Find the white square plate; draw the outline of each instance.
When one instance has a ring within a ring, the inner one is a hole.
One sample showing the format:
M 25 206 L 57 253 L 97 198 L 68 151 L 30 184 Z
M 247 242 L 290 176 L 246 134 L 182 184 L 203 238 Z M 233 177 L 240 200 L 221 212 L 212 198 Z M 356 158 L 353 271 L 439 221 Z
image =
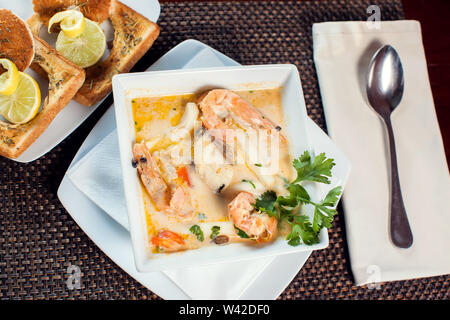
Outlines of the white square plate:
M 26 163 L 36 160 L 47 153 L 62 141 L 89 117 L 95 111 L 102 101 L 90 107 L 83 106 L 72 99 L 59 113 L 48 127 L 37 139 L 34 143 L 17 158 L 12 160 L 19 162 Z M 158 0 L 149 0 L 145 1 L 137 0 L 122 0 L 120 1 L 142 14 L 155 23 L 160 15 L 160 5 Z M 12 11 L 24 20 L 28 19 L 33 13 L 33 5 L 31 0 L 17 0 L 15 1 L 2 1 L 1 7 Z M 33 76 L 37 82 L 43 95 L 42 100 L 43 102 L 48 90 L 48 81 L 40 76 L 29 68 L 25 72 Z
M 299 271 L 312 252 L 308 251 L 285 255 L 265 258 L 267 265 L 263 271 L 254 276 L 250 283 L 233 290 L 216 290 L 223 286 L 218 276 L 210 277 L 204 275 L 195 283 L 202 288 L 200 294 L 179 282 L 182 273 L 176 271 L 141 273 L 137 271 L 134 261 L 132 247 L 125 209 L 123 213 L 124 218 L 118 216 L 113 219 L 79 190 L 72 182 L 66 172 L 58 190 L 58 197 L 65 208 L 80 227 L 103 252 L 121 268 L 147 288 L 165 299 L 274 299 L 278 297 Z M 237 66 L 237 62 L 208 46 L 196 40 L 186 40 L 169 51 L 159 60 L 151 66 L 149 70 L 158 70 L 179 69 L 188 67 Z M 336 160 L 336 165 L 333 170 L 333 179 L 330 188 L 339 185 L 345 185 L 350 171 L 350 165 L 346 157 L 333 142 L 312 120 L 308 118 L 307 129 L 315 152 L 324 152 Z M 78 163 L 86 155 L 111 132 L 116 129 L 114 111 L 111 106 L 90 133 L 70 164 L 68 171 L 74 168 Z M 122 221 L 123 227 L 115 221 Z M 199 273 L 207 267 L 205 268 L 198 268 Z M 212 56 L 218 59 L 207 59 Z
M 320 243 L 310 246 L 302 244 L 296 247 L 288 245 L 285 239 L 279 238 L 269 245 L 257 247 L 241 243 L 235 243 L 224 246 L 208 246 L 193 250 L 189 250 L 173 254 L 164 254 L 152 253 L 149 249 L 144 206 L 143 205 L 141 185 L 136 170 L 131 165 L 133 157 L 132 152 L 132 146 L 135 140 L 134 119 L 131 104 L 131 100 L 138 97 L 147 96 L 175 95 L 203 91 L 207 88 L 226 88 L 232 90 L 246 89 L 251 90 L 281 87 L 282 106 L 285 119 L 285 132 L 288 139 L 292 156 L 297 158 L 306 150 L 311 150 L 306 125 L 307 116 L 300 79 L 297 68 L 293 65 L 261 65 L 218 68 L 188 69 L 168 71 L 153 71 L 141 73 L 125 74 L 118 75 L 113 78 L 113 91 L 115 104 L 116 120 L 125 196 L 126 200 L 135 259 L 137 268 L 140 272 L 147 272 L 189 267 L 215 263 L 252 259 L 325 248 L 328 244 L 328 234 L 324 229 L 320 234 Z M 314 186 L 311 185 L 312 198 L 317 199 Z

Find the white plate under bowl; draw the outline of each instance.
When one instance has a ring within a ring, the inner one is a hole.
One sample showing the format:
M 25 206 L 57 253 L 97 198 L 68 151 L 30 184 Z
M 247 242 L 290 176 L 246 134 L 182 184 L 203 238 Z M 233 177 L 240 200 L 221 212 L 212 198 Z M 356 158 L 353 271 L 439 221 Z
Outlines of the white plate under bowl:
M 146 225 L 146 217 L 140 181 L 135 169 L 131 165 L 133 157 L 132 152 L 132 146 L 136 140 L 131 99 L 146 96 L 177 95 L 203 91 L 207 88 L 224 88 L 232 90 L 250 90 L 280 88 L 283 113 L 285 118 L 284 131 L 289 142 L 290 152 L 293 157 L 297 158 L 306 150 L 311 150 L 306 126 L 307 116 L 300 79 L 297 68 L 293 65 L 278 65 L 247 66 L 159 71 L 117 75 L 113 77 L 113 89 L 117 128 L 125 196 L 126 200 L 131 234 L 137 268 L 141 272 L 147 272 L 198 266 L 208 264 L 252 259 L 325 248 L 328 244 L 328 234 L 324 229 L 320 234 L 319 243 L 309 246 L 302 244 L 295 247 L 288 245 L 285 239 L 280 237 L 268 245 L 257 247 L 242 243 L 234 243 L 224 246 L 216 246 L 212 245 L 193 250 L 189 250 L 172 254 L 152 253 L 148 245 L 149 241 Z M 312 193 L 312 199 L 317 199 L 316 195 Z
M 310 251 L 265 258 L 268 260 L 265 268 L 253 278 L 253 280 L 242 289 L 229 291 L 216 289 L 221 286 L 218 275 L 214 278 L 204 277 L 198 280 L 196 286 L 202 287 L 201 294 L 196 294 L 187 287 L 181 288 L 175 283 L 177 274 L 173 274 L 161 272 L 141 273 L 137 271 L 134 261 L 130 235 L 127 229 L 126 212 L 122 212 L 126 219 L 119 217 L 112 218 L 80 191 L 72 182 L 66 172 L 58 190 L 58 197 L 65 208 L 80 227 L 101 250 L 122 269 L 148 289 L 165 299 L 276 299 L 300 270 L 312 252 Z M 208 46 L 196 40 L 186 40 L 172 49 L 153 65 L 149 69 L 156 70 L 178 69 L 191 67 L 191 62 L 195 57 L 214 56 L 221 61 L 210 64 L 206 61 L 200 66 L 238 66 L 237 62 Z M 333 170 L 333 179 L 331 187 L 338 185 L 345 185 L 350 171 L 350 164 L 345 156 L 333 142 L 312 120 L 308 119 L 307 123 L 308 131 L 315 153 L 324 152 L 336 160 L 336 165 Z M 69 167 L 68 171 L 72 169 L 76 164 L 110 133 L 116 129 L 114 112 L 114 108 L 110 107 L 93 129 L 80 148 Z M 192 63 L 192 67 L 199 67 L 200 65 Z M 122 221 L 123 227 L 116 221 Z
M 72 100 L 59 113 L 48 127 L 36 140 L 33 144 L 18 157 L 12 160 L 19 162 L 26 163 L 36 160 L 51 150 L 63 140 L 88 118 L 97 108 L 104 100 L 90 107 L 84 106 Z M 150 20 L 156 22 L 160 14 L 160 5 L 158 0 L 122 0 L 120 1 L 142 14 Z M 12 1 L 2 1 L 1 7 L 12 11 L 24 20 L 28 19 L 33 13 L 33 7 L 32 0 L 14 0 Z M 48 91 L 48 81 L 40 76 L 29 68 L 25 72 L 33 76 L 36 80 L 40 88 L 43 95 L 42 102 Z

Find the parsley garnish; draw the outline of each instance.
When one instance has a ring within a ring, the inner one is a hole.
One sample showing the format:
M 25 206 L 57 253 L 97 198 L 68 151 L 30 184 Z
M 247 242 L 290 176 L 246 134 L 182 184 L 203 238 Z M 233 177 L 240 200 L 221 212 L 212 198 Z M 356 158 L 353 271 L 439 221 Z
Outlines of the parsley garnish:
M 300 183 L 302 181 L 311 181 L 330 184 L 331 171 L 334 165 L 333 159 L 326 158 L 325 154 L 322 153 L 312 159 L 308 151 L 305 151 L 302 156 L 292 162 L 297 172 L 297 178 L 287 186 L 289 193 L 287 196 L 277 196 L 274 191 L 267 191 L 257 198 L 254 207 L 261 212 L 266 212 L 270 217 L 275 217 L 280 221 L 287 221 L 291 227 L 291 232 L 287 235 L 286 239 L 289 245 L 297 246 L 302 242 L 307 245 L 311 245 L 319 242 L 319 233 L 322 228 L 330 228 L 334 217 L 337 213 L 335 208 L 343 188 L 339 186 L 329 191 L 323 200 L 318 203 L 312 201 L 307 191 Z M 315 207 L 313 221 L 311 224 L 308 216 L 301 214 L 299 208 L 302 204 L 309 204 Z
M 255 184 L 251 181 L 250 180 L 242 179 L 242 182 L 246 182 L 252 185 L 252 186 L 255 190 L 256 188 Z
M 235 226 L 234 227 L 236 230 L 239 237 L 248 239 L 249 238 L 250 238 L 244 231 L 240 229 Z
M 201 220 L 206 220 L 207 218 L 207 217 L 204 213 L 200 213 L 200 211 L 197 215 L 198 219 Z
M 312 160 L 310 155 L 308 151 L 304 151 L 303 155 L 293 161 L 293 165 L 297 172 L 297 178 L 293 183 L 304 181 L 312 181 L 329 184 L 330 182 L 329 177 L 331 177 L 331 170 L 335 164 L 332 159 L 326 158 L 325 153 L 321 153 Z
M 257 167 L 262 167 L 262 164 L 258 163 L 253 164 Z
M 262 212 L 266 212 L 269 216 L 276 216 L 275 205 L 276 199 L 277 201 L 277 196 L 275 192 L 273 191 L 265 191 L 261 196 L 256 199 L 255 205 L 254 205 L 256 209 Z
M 196 236 L 198 240 L 202 242 L 204 239 L 204 235 L 202 230 L 201 229 L 198 225 L 193 225 L 189 230 Z
M 213 226 L 211 229 L 212 233 L 211 231 L 210 239 L 213 240 L 219 235 L 220 231 L 220 227 L 218 226 Z

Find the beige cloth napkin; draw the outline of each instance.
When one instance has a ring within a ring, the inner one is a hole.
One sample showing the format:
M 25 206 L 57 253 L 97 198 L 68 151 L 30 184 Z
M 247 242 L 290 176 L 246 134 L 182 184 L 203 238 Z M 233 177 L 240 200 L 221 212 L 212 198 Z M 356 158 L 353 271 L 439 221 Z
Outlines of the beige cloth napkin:
M 327 22 L 313 25 L 314 57 L 329 134 L 349 157 L 352 164 L 352 171 L 343 197 L 347 236 L 351 264 L 356 283 L 361 285 L 366 283 L 424 277 L 450 273 L 450 212 L 448 200 L 450 196 L 450 178 L 428 78 L 427 68 L 419 23 L 415 21 L 380 22 L 380 29 L 369 29 L 367 22 Z M 403 64 L 405 79 L 405 87 L 403 99 L 393 114 L 392 119 L 396 143 L 401 187 L 408 216 L 414 237 L 414 244 L 408 249 L 398 249 L 391 243 L 388 230 L 390 197 L 389 166 L 386 130 L 380 118 L 368 105 L 365 90 L 365 78 L 370 58 L 378 48 L 388 43 L 398 51 Z

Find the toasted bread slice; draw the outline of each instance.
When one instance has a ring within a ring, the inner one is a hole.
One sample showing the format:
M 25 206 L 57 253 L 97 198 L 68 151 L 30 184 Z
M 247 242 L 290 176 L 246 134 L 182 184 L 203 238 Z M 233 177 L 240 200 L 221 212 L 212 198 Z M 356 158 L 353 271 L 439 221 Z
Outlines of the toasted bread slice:
M 21 19 L 9 10 L 0 8 L 0 58 L 6 58 L 10 60 L 15 64 L 19 71 L 23 71 L 29 67 L 33 60 L 35 48 L 34 47 L 34 41 L 32 32 L 26 22 Z
M 48 22 L 53 15 L 61 11 L 76 8 L 80 10 L 86 18 L 100 23 L 107 19 L 109 15 L 110 0 L 33 0 L 33 8 L 36 13 L 38 13 L 43 23 L 48 27 Z
M 36 117 L 29 122 L 21 125 L 15 125 L 0 120 L 0 155 L 10 158 L 16 158 L 22 154 L 44 131 L 49 125 L 55 117 L 67 104 L 71 100 L 83 83 L 85 79 L 85 71 L 60 55 L 50 46 L 45 41 L 34 35 L 35 49 L 35 54 L 33 62 L 31 66 L 37 68 L 42 73 L 46 73 L 49 80 L 49 92 L 44 101 L 43 107 Z
M 109 18 L 115 31 L 113 45 L 109 57 L 105 60 L 98 63 L 93 66 L 86 69 L 86 79 L 84 84 L 74 98 L 78 102 L 87 106 L 91 106 L 100 101 L 112 90 L 112 77 L 117 74 L 128 72 L 136 63 L 149 49 L 159 34 L 159 27 L 154 23 L 132 9 L 117 0 L 110 0 L 109 14 Z M 27 20 L 33 33 L 37 34 L 45 20 L 36 13 Z
M 112 77 L 117 74 L 128 72 L 149 49 L 152 45 L 159 34 L 159 27 L 154 23 L 130 8 L 116 0 L 112 0 L 110 10 L 110 19 L 115 31 L 113 46 L 110 55 L 106 60 L 86 69 L 86 79 L 84 84 L 75 97 L 75 100 L 83 105 L 90 106 L 102 100 L 112 90 Z

